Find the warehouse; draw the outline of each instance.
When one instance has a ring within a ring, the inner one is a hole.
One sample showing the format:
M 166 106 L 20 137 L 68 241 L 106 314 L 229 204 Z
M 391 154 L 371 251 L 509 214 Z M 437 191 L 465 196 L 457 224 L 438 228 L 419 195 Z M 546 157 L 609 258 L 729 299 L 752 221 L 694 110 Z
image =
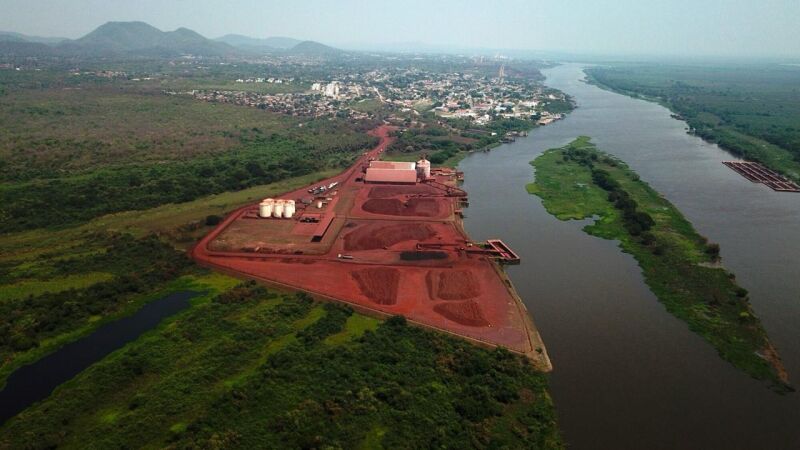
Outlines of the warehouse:
M 368 183 L 406 184 L 415 184 L 417 181 L 417 175 L 416 164 L 412 162 L 373 161 L 371 161 L 369 166 L 366 170 L 364 181 Z

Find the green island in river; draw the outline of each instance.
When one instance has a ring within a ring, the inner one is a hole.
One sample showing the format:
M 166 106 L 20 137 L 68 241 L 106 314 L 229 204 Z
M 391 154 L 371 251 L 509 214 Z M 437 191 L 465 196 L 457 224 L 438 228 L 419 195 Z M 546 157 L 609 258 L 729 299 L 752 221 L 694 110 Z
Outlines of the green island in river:
M 719 247 L 700 235 L 674 206 L 654 190 L 620 160 L 597 149 L 588 137 L 583 136 L 564 147 L 547 151 L 531 163 L 536 169 L 536 181 L 527 186 L 527 191 L 540 197 L 546 210 L 560 220 L 598 218 L 583 230 L 594 236 L 619 241 L 621 249 L 634 257 L 642 269 L 646 283 L 671 314 L 687 322 L 691 330 L 700 335 L 714 347 L 722 358 L 755 378 L 768 381 L 777 392 L 792 390 L 780 358 L 749 303 L 746 290 L 737 285 L 734 275 L 719 265 Z

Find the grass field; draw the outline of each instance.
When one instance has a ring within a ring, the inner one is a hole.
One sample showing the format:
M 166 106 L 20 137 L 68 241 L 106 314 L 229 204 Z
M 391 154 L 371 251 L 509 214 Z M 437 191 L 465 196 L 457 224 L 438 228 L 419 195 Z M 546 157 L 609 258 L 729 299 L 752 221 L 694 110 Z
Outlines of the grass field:
M 526 360 L 502 350 L 488 351 L 440 334 L 408 326 L 400 318 L 379 323 L 338 306 L 318 304 L 300 296 L 271 291 L 247 283 L 195 301 L 192 308 L 165 321 L 159 327 L 101 361 L 57 389 L 50 398 L 18 415 L 0 428 L 0 448 L 38 447 L 85 448 L 89 441 L 94 448 L 123 447 L 152 448 L 411 448 L 447 446 L 453 448 L 562 448 L 544 376 L 534 371 Z
M 695 134 L 749 160 L 757 161 L 800 182 L 800 91 L 796 88 L 800 82 L 800 68 L 780 65 L 757 65 L 719 66 L 701 65 L 689 66 L 667 65 L 618 65 L 607 67 L 594 67 L 586 70 L 590 80 L 600 86 L 630 95 L 660 102 L 683 117 Z
M 527 186 L 528 192 L 541 197 L 546 210 L 560 220 L 583 219 L 598 216 L 597 220 L 583 229 L 588 233 L 601 238 L 618 240 L 622 250 L 633 255 L 642 269 L 647 284 L 669 312 L 688 323 L 691 330 L 699 334 L 717 350 L 721 357 L 755 378 L 766 380 L 778 391 L 790 390 L 783 366 L 765 331 L 748 302 L 747 291 L 737 285 L 733 274 L 718 266 L 719 247 L 699 235 L 676 208 L 652 189 L 622 162 L 596 149 L 587 137 L 582 137 L 563 148 L 549 150 L 532 162 L 536 170 L 536 181 Z
M 0 158 L 5 162 L 1 168 L 4 180 L 57 176 L 104 167 L 138 163 L 174 161 L 192 157 L 223 153 L 240 145 L 240 133 L 256 127 L 267 133 L 283 131 L 297 125 L 295 120 L 255 109 L 201 102 L 187 97 L 162 95 L 159 91 L 120 90 L 108 87 L 31 90 L 16 91 L 5 96 L 0 104 Z

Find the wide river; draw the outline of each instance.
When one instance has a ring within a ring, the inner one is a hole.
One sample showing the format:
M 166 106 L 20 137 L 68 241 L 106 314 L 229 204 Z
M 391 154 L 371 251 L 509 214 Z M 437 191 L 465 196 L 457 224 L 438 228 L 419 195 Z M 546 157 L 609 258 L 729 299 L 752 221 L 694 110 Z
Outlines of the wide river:
M 544 71 L 548 85 L 572 95 L 579 107 L 563 121 L 534 130 L 529 136 L 487 152 L 473 154 L 460 163 L 470 200 L 465 226 L 472 239 L 501 238 L 520 254 L 523 263 L 507 268 L 511 278 L 532 313 L 552 359 L 551 390 L 567 444 L 577 449 L 733 448 L 752 449 L 800 449 L 800 392 L 779 396 L 718 357 L 713 348 L 665 310 L 649 290 L 634 259 L 618 250 L 617 243 L 589 236 L 581 230 L 583 223 L 558 221 L 544 210 L 539 199 L 526 193 L 525 187 L 534 177 L 530 161 L 547 149 L 563 146 L 579 135 L 588 135 L 602 149 L 620 157 L 684 213 L 700 233 L 721 245 L 723 264 L 737 275 L 738 282 L 751 292 L 751 303 L 781 355 L 795 387 L 800 383 L 800 194 L 778 193 L 748 181 L 719 162 L 733 158 L 728 153 L 685 132 L 685 123 L 671 118 L 668 110 L 654 103 L 633 99 L 583 83 L 583 65 L 569 64 Z

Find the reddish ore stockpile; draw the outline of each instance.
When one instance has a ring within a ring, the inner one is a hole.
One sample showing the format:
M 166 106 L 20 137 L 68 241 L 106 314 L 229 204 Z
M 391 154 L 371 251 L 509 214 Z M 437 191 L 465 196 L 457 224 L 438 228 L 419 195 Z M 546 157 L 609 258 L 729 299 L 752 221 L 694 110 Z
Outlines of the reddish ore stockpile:
M 445 271 L 430 271 L 426 277 L 426 283 L 430 297 L 433 299 L 446 300 L 462 300 L 477 297 L 481 294 L 480 284 L 473 273 L 467 270 L 447 270 Z
M 433 217 L 439 214 L 439 202 L 434 199 L 418 198 L 412 198 L 404 201 L 394 198 L 378 198 L 367 200 L 362 207 L 364 211 L 375 214 L 398 216 L 406 216 Z
M 368 223 L 357 227 L 344 236 L 344 249 L 348 251 L 382 249 L 402 242 L 411 241 L 421 241 L 435 236 L 436 234 L 430 225 L 422 223 L 411 223 L 405 224 L 383 225 L 379 223 Z
M 381 267 L 358 270 L 351 274 L 357 283 L 362 293 L 370 299 L 379 304 L 384 305 L 393 305 L 396 303 L 400 277 L 400 273 L 397 269 Z

